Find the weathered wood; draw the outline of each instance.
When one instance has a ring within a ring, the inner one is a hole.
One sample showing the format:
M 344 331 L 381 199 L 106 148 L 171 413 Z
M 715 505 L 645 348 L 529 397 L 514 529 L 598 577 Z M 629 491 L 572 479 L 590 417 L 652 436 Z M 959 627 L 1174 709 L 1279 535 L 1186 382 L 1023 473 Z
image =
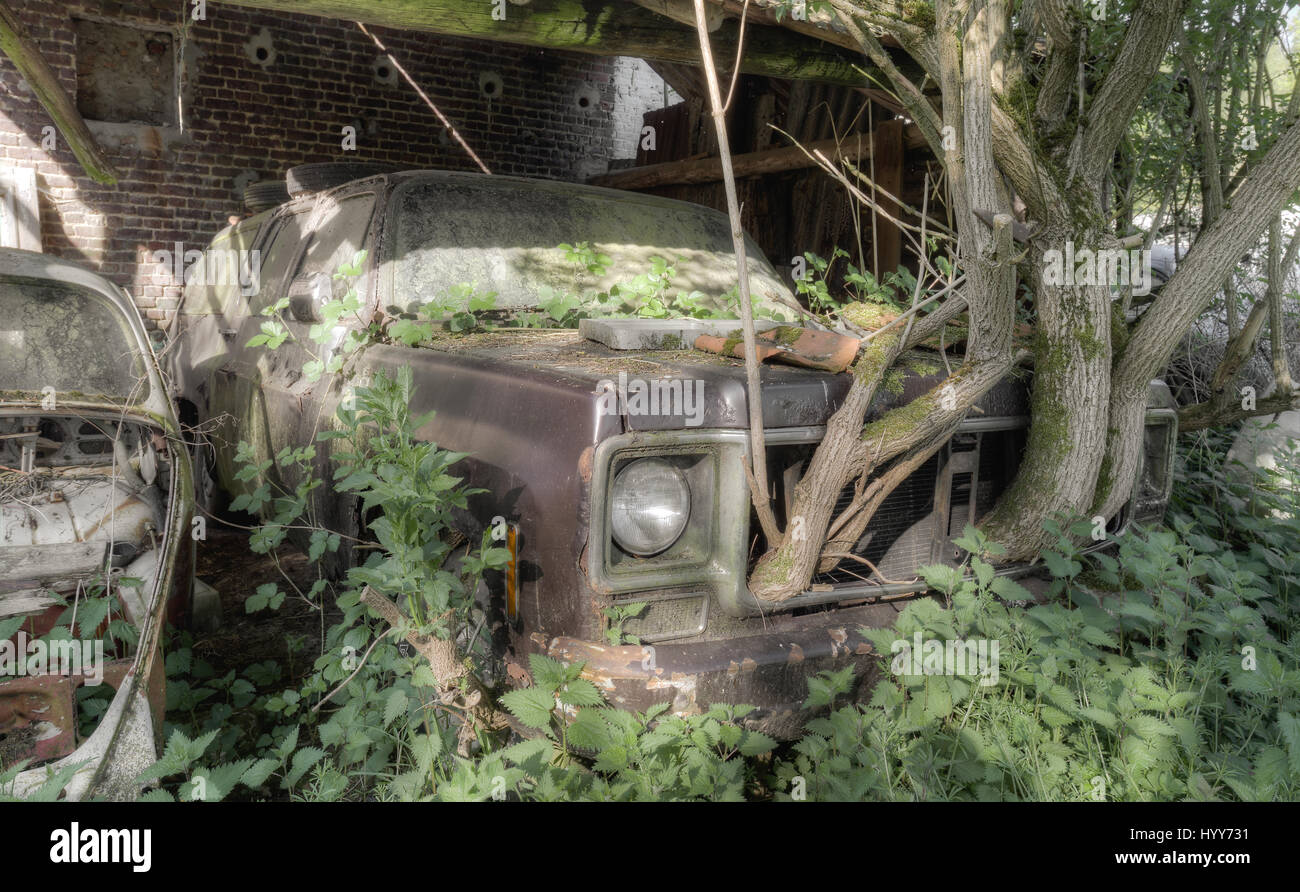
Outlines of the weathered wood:
M 37 580 L 50 584 L 54 579 L 75 579 L 90 575 L 103 568 L 108 548 L 107 542 L 100 540 L 85 542 L 55 543 L 25 545 L 10 545 L 0 548 L 0 582 L 28 581 Z
M 526 6 L 457 0 L 220 0 L 221 4 L 282 11 L 455 36 L 611 56 L 630 56 L 669 62 L 700 64 L 700 51 L 691 29 L 633 3 L 611 0 L 602 4 L 593 0 L 535 0 Z M 858 54 L 819 39 L 783 28 L 746 26 L 742 71 L 751 74 L 859 86 L 869 83 L 859 69 L 870 70 Z M 735 56 L 739 22 L 734 18 L 724 21 L 711 36 L 717 57 L 727 66 Z M 503 9 L 504 19 L 493 18 Z
M 874 181 L 885 194 L 878 193 L 874 196 L 879 204 L 880 212 L 873 210 L 872 222 L 874 273 L 878 279 L 896 270 L 901 262 L 901 230 L 890 218 L 899 219 L 901 210 L 897 202 L 889 197 L 902 195 L 903 165 L 903 122 L 898 119 L 880 122 L 873 134 L 871 171 Z
M 0 49 L 13 63 L 48 113 L 85 171 L 95 181 L 109 185 L 117 183 L 117 171 L 104 155 L 72 100 L 60 85 L 57 76 L 28 35 L 21 22 L 4 1 L 0 0 Z
M 631 168 L 595 177 L 590 182 L 595 185 L 628 190 L 638 190 L 670 185 L 699 184 L 723 180 L 722 164 L 717 156 L 700 159 L 676 161 Z M 829 157 L 837 155 L 854 160 L 871 155 L 871 139 L 864 137 L 860 141 L 851 135 L 844 139 L 837 151 L 837 139 L 822 140 L 806 146 L 807 152 L 798 146 L 754 152 L 736 156 L 732 159 L 735 176 L 741 178 L 815 166 L 816 162 L 807 154 L 819 149 Z
M 637 5 L 669 18 L 679 23 L 694 26 L 695 22 L 693 7 L 691 0 L 631 0 Z M 725 9 L 720 5 L 715 5 L 710 7 L 707 13 L 707 27 L 709 32 L 714 32 L 721 26 L 725 17 Z
M 0 619 L 5 619 L 13 616 L 39 613 L 60 602 L 44 589 L 33 589 L 10 593 L 0 593 Z
M 42 248 L 38 196 L 34 169 L 23 167 L 0 167 L 0 246 L 17 248 L 40 252 Z

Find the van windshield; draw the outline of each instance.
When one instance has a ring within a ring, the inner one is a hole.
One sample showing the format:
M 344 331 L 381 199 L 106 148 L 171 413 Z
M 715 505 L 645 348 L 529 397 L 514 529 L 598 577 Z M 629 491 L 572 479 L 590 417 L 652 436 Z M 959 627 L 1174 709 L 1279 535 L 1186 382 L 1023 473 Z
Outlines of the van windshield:
M 695 205 L 634 194 L 508 179 L 464 177 L 413 180 L 398 188 L 393 203 L 394 256 L 389 312 L 413 313 L 431 308 L 474 309 L 469 302 L 495 291 L 491 306 L 498 309 L 541 308 L 559 297 L 614 293 L 632 302 L 659 299 L 669 311 L 655 315 L 700 315 L 735 318 L 736 267 L 727 217 Z M 747 241 L 748 266 L 756 314 L 785 318 L 795 315 L 776 298 L 795 300 L 754 243 Z M 626 301 L 591 302 L 594 315 Z

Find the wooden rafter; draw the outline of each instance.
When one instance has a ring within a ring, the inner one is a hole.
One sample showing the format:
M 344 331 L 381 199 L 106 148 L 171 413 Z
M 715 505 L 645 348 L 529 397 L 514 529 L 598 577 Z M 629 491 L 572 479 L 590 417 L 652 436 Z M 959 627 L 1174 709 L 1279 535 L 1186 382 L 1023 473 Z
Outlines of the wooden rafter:
M 494 3 L 459 0 L 219 0 L 223 4 L 312 15 L 402 29 L 609 56 L 631 56 L 666 62 L 700 64 L 699 48 L 692 29 L 658 13 L 625 0 L 532 0 L 526 5 L 504 4 L 505 19 L 493 17 L 501 7 Z M 857 86 L 864 84 L 862 55 L 832 43 L 782 27 L 747 27 L 742 70 L 748 74 Z M 734 59 L 739 26 L 735 17 L 727 17 L 711 36 L 718 60 Z
M 117 182 L 117 171 L 105 156 L 76 107 L 75 103 L 58 82 L 57 76 L 27 33 L 21 22 L 4 1 L 0 0 L 0 50 L 10 59 L 31 88 L 70 147 L 82 167 L 91 178 L 100 183 L 113 184 Z

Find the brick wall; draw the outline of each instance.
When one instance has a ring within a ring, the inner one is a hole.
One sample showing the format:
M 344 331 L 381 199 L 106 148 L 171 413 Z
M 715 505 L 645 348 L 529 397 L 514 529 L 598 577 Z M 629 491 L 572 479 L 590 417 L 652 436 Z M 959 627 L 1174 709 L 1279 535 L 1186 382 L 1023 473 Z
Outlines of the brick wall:
M 172 0 L 120 3 L 26 0 L 13 6 L 70 95 L 77 92 L 75 17 L 171 29 L 183 79 L 184 126 L 180 130 L 131 124 L 92 125 L 121 177 L 115 186 L 99 186 L 84 174 L 60 135 L 51 152 L 41 147 L 48 116 L 11 64 L 0 56 L 0 164 L 36 169 L 44 251 L 82 262 L 130 289 L 151 328 L 166 327 L 181 290 L 172 270 L 149 260 L 152 251 L 202 247 L 242 205 L 242 184 L 252 179 L 279 178 L 293 164 L 316 161 L 384 161 L 408 167 L 476 169 L 406 82 L 382 83 L 376 46 L 352 24 L 306 16 L 260 12 L 208 2 L 206 21 L 191 22 L 182 37 L 181 3 Z M 372 28 L 443 111 L 494 173 L 576 180 L 604 171 L 616 150 L 611 113 L 616 100 L 613 59 Z M 341 127 L 357 127 L 357 151 L 343 151 Z M 498 84 L 496 99 L 485 97 L 483 84 Z

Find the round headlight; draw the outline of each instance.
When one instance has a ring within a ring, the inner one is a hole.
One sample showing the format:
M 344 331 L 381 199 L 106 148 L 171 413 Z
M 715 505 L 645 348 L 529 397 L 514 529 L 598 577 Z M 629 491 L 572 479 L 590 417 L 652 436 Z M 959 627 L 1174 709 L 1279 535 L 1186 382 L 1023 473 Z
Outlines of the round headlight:
M 634 461 L 617 474 L 612 487 L 611 522 L 613 538 L 622 549 L 636 556 L 649 556 L 664 551 L 678 539 L 687 524 L 690 511 L 690 492 L 682 473 L 663 459 L 647 458 Z

